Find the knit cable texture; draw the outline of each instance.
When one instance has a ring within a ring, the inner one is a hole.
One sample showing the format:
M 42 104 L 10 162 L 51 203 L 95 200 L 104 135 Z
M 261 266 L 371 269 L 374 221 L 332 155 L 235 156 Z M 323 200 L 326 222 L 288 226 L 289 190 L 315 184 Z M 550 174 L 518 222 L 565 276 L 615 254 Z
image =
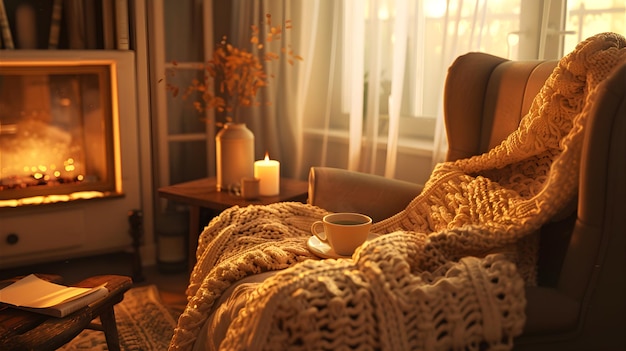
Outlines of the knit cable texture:
M 224 350 L 329 350 L 356 349 L 421 350 L 511 350 L 514 336 L 521 334 L 525 320 L 524 286 L 534 282 L 536 256 L 534 234 L 539 227 L 569 207 L 576 197 L 584 126 L 590 113 L 596 87 L 618 63 L 626 60 L 626 39 L 616 33 L 602 33 L 587 39 L 561 60 L 537 96 L 518 129 L 494 149 L 482 155 L 437 165 L 421 193 L 401 212 L 372 226 L 372 231 L 383 235 L 362 245 L 350 259 L 320 259 L 311 254 L 306 246 L 311 224 L 327 213 L 324 209 L 298 203 L 281 203 L 264 206 L 233 207 L 212 220 L 199 237 L 196 264 L 190 278 L 187 307 L 179 319 L 169 350 L 190 350 L 202 326 L 222 293 L 236 281 L 246 276 L 266 271 L 281 270 L 278 274 L 261 283 L 233 322 L 221 346 Z

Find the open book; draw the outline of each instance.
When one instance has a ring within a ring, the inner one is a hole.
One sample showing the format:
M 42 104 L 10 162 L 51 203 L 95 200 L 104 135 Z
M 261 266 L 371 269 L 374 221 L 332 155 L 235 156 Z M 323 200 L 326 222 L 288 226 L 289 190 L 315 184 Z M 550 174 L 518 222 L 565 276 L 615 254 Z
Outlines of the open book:
M 69 287 L 49 282 L 39 278 L 35 275 L 31 274 L 8 286 L 0 290 L 0 302 L 4 303 L 17 308 L 56 317 L 63 317 L 100 299 L 108 294 L 107 288 L 103 285 L 92 288 L 87 288 Z

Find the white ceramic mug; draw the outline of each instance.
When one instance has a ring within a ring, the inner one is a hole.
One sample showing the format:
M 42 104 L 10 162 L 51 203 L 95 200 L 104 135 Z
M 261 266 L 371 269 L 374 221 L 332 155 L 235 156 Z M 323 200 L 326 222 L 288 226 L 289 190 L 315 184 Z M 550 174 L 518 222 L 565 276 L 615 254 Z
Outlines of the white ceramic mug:
M 333 213 L 323 217 L 322 221 L 317 221 L 312 224 L 311 231 L 319 240 L 328 244 L 337 254 L 346 256 L 352 254 L 356 248 L 366 241 L 372 225 L 372 219 L 368 216 L 357 213 Z

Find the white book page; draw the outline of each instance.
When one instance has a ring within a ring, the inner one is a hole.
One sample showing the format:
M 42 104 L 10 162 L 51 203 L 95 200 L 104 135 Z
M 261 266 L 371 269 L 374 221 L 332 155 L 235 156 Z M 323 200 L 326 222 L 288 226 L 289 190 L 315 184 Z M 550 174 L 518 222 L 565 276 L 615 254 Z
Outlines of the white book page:
M 52 283 L 41 279 L 32 274 L 0 290 L 0 302 L 11 304 L 15 306 L 31 307 L 36 308 L 45 308 L 54 306 L 60 303 L 75 299 L 95 291 L 101 287 L 91 288 L 85 288 L 69 287 Z

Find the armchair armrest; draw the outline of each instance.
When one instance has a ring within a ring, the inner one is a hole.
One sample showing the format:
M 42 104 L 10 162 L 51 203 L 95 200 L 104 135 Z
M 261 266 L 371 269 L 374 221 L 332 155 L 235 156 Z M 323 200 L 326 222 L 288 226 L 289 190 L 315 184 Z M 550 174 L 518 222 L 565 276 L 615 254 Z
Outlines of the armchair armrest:
M 376 222 L 389 217 L 403 210 L 413 198 L 422 191 L 422 186 L 409 182 L 385 178 L 381 176 L 327 167 L 311 167 L 309 177 L 308 203 L 322 208 L 332 212 L 356 212 L 368 215 Z

